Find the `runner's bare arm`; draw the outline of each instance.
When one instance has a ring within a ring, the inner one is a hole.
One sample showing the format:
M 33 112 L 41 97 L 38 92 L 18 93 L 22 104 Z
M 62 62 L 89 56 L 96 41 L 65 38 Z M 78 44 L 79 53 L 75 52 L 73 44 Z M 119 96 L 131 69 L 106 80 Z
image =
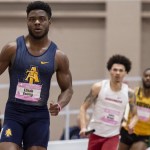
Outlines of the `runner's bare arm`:
M 12 59 L 14 56 L 16 48 L 16 44 L 17 43 L 14 42 L 10 43 L 3 47 L 1 52 L 0 53 L 0 76 L 8 67 L 9 66 L 10 66 Z
M 59 111 L 59 109 L 65 107 L 69 102 L 70 101 L 73 94 L 72 83 L 72 77 L 71 73 L 69 69 L 69 61 L 67 57 L 62 51 L 58 50 L 57 49 L 56 55 L 56 59 L 55 57 L 56 63 L 56 75 L 58 84 L 61 90 L 61 92 L 59 96 L 58 97 L 59 108 L 58 110 L 55 104 L 54 105 L 52 104 L 50 105 L 50 109 L 51 115 L 58 115 Z
M 132 117 L 128 126 L 130 130 L 131 129 L 132 130 L 137 122 L 138 120 L 137 110 L 136 103 L 136 97 L 133 90 L 130 89 L 128 93 L 129 97 L 129 101 L 130 111 L 131 117 Z
M 100 90 L 101 85 L 100 81 L 99 83 L 94 84 L 91 89 L 89 94 L 88 95 L 85 99 L 85 100 L 81 106 L 80 109 L 80 115 L 79 113 L 80 117 L 80 123 L 81 129 L 80 134 L 81 136 L 85 136 L 86 126 L 87 128 L 86 119 L 86 112 L 89 107 L 94 103 L 95 103 Z

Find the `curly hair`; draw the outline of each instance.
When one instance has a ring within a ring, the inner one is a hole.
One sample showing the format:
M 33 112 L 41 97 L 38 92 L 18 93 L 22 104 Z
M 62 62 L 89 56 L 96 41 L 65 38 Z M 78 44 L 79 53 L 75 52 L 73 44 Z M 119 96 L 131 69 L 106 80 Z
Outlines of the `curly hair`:
M 107 69 L 110 70 L 111 70 L 111 69 L 114 63 L 115 64 L 122 64 L 125 68 L 126 72 L 129 73 L 131 69 L 131 61 L 126 57 L 122 55 L 116 54 L 117 55 L 113 55 L 112 58 L 111 56 L 107 63 Z
M 52 14 L 51 8 L 48 4 L 48 3 L 41 1 L 34 1 L 30 3 L 29 3 L 26 10 L 27 16 L 29 16 L 27 15 L 31 12 L 29 11 L 40 9 L 38 10 L 43 10 L 47 13 L 49 20 L 51 18 Z

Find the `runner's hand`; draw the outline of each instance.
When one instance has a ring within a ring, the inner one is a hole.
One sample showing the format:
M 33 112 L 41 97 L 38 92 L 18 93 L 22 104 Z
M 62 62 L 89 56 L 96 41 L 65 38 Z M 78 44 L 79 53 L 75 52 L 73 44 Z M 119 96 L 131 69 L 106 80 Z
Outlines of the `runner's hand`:
M 79 134 L 81 138 L 87 138 L 89 136 L 85 134 L 87 133 L 85 132 L 89 131 L 85 128 L 84 128 L 82 129 L 81 129 Z
M 57 103 L 52 103 L 51 101 L 50 106 L 49 110 L 51 115 L 53 116 L 57 116 L 60 111 L 60 105 Z
M 128 133 L 131 134 L 133 133 L 133 127 L 129 125 L 128 126 Z

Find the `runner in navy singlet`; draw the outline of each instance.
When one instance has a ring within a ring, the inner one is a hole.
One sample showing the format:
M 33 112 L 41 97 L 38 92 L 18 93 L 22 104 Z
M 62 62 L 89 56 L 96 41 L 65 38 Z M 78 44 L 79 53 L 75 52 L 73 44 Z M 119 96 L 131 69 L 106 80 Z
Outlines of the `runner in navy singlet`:
M 73 93 L 72 86 L 72 77 L 69 68 L 69 61 L 66 55 L 62 51 L 58 49 L 57 45 L 48 38 L 49 27 L 51 23 L 51 16 L 52 14 L 50 6 L 46 3 L 42 1 L 36 1 L 29 3 L 26 10 L 27 14 L 27 25 L 29 33 L 27 36 L 21 36 L 16 39 L 16 41 L 10 43 L 4 46 L 0 54 L 0 76 L 8 67 L 9 69 L 10 84 L 8 100 L 6 106 L 4 117 L 4 122 L 1 133 L 0 142 L 0 150 L 19 150 L 22 146 L 26 150 L 46 150 L 48 145 L 49 137 L 49 130 L 50 120 L 49 111 L 52 116 L 57 116 L 61 109 L 67 105 L 71 99 Z M 55 71 L 58 84 L 60 88 L 61 93 L 58 97 L 57 103 L 50 103 L 49 110 L 47 106 L 47 102 L 50 94 L 51 79 Z

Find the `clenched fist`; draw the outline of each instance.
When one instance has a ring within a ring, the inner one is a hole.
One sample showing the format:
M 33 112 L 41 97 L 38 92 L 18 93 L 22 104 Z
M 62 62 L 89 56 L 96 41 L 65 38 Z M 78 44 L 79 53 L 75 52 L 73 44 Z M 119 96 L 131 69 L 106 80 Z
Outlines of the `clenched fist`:
M 61 109 L 61 106 L 57 103 L 50 103 L 50 107 L 49 110 L 51 115 L 53 116 L 57 116 Z

